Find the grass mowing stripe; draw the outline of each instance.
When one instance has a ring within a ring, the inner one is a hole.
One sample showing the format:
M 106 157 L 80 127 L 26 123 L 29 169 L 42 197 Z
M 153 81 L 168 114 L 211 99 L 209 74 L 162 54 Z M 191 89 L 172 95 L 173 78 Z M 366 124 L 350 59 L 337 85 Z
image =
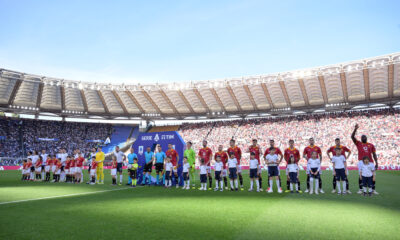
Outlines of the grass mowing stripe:
M 99 193 L 107 192 L 124 190 L 128 189 L 132 189 L 130 188 L 123 188 L 119 189 L 115 189 L 98 191 L 89 192 L 79 193 L 70 194 L 54 196 L 45 197 L 33 199 L 18 200 L 14 201 L 4 202 L 0 202 L 0 205 L 4 205 L 7 204 L 24 202 L 40 200 L 50 199 L 66 197 L 75 196 L 92 194 Z

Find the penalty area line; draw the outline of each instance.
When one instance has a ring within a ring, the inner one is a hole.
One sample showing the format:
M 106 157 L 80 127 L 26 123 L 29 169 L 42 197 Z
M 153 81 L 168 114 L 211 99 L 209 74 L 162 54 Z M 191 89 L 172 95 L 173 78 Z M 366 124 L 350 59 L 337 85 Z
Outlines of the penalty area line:
M 125 190 L 128 189 L 132 189 L 130 188 L 121 188 L 119 189 L 103 190 L 99 191 L 87 192 L 70 194 L 54 196 L 45 197 L 32 199 L 17 200 L 13 201 L 5 202 L 0 202 L 0 205 L 25 202 L 41 200 L 51 199 L 67 197 L 73 196 L 86 195 L 100 193 L 115 191 Z

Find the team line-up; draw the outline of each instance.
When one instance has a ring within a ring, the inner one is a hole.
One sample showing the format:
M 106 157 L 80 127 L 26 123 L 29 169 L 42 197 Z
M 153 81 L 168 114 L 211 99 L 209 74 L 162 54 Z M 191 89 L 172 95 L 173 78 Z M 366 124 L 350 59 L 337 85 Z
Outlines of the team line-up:
M 51 173 L 53 174 L 53 182 L 68 182 L 79 183 L 83 182 L 83 166 L 88 163 L 90 176 L 90 184 L 104 184 L 103 163 L 105 159 L 105 155 L 100 147 L 92 149 L 91 158 L 88 162 L 77 149 L 72 157 L 66 153 L 65 149 L 61 149 L 57 155 L 48 155 L 44 149 L 40 155 L 35 151 L 28 153 L 27 160 L 23 160 L 22 180 L 50 181 Z M 294 141 L 289 139 L 289 147 L 282 153 L 280 149 L 274 146 L 274 140 L 270 140 L 270 147 L 266 149 L 261 161 L 261 149 L 257 143 L 257 139 L 253 139 L 248 151 L 250 152 L 249 167 L 250 186 L 249 191 L 262 191 L 262 169 L 268 170 L 268 184 L 267 193 L 273 193 L 273 181 L 275 180 L 278 194 L 282 192 L 279 166 L 283 159 L 286 161 L 286 173 L 287 177 L 286 192 L 301 193 L 298 164 L 301 158 L 299 150 L 294 147 Z M 143 174 L 142 185 L 151 185 L 151 175 L 154 163 L 156 172 L 156 185 L 171 188 L 173 181 L 178 189 L 179 185 L 178 167 L 180 169 L 179 155 L 170 143 L 165 153 L 158 144 L 154 152 L 148 147 L 145 153 L 145 164 L 143 168 Z M 214 162 L 215 191 L 219 191 L 228 190 L 228 177 L 231 191 L 238 191 L 240 181 L 240 190 L 244 190 L 241 164 L 242 152 L 240 148 L 235 145 L 235 140 L 231 138 L 229 147 L 225 152 L 222 145 L 218 146 L 218 151 L 214 155 Z M 367 141 L 367 136 L 361 135 L 361 142 L 355 138 L 358 127 L 357 123 L 351 136 L 358 152 L 359 189 L 358 193 L 367 196 L 378 194 L 375 189 L 375 171 L 378 167 L 378 161 L 375 146 Z M 349 194 L 348 172 L 346 160 L 352 152 L 347 147 L 340 144 L 340 139 L 336 138 L 335 144 L 326 151 L 333 165 L 333 188 L 332 193 Z M 303 151 L 303 158 L 307 160 L 306 177 L 307 186 L 306 193 L 315 194 L 323 193 L 321 175 L 322 171 L 321 167 L 322 153 L 321 149 L 315 145 L 314 138 L 309 138 L 309 145 Z M 111 168 L 112 184 L 116 186 L 119 174 L 119 185 L 122 185 L 123 174 L 123 166 L 127 165 L 129 175 L 127 184 L 135 188 L 137 183 L 138 158 L 132 147 L 127 157 L 117 146 L 112 157 Z M 200 163 L 199 169 L 201 186 L 199 190 L 210 190 L 213 184 L 211 170 L 212 151 L 207 145 L 207 141 L 204 139 L 202 148 L 198 151 L 197 158 Z M 190 189 L 190 180 L 195 190 L 195 167 L 196 155 L 191 142 L 187 142 L 182 165 L 183 189 Z

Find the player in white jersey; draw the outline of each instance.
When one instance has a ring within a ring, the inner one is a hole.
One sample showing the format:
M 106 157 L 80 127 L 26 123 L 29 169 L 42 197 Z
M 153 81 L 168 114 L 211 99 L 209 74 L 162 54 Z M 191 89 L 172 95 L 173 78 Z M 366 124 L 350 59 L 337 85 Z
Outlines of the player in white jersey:
M 228 165 L 229 175 L 230 181 L 231 191 L 238 191 L 238 182 L 237 178 L 238 166 L 238 161 L 235 157 L 234 153 L 230 153 L 228 161 Z M 235 183 L 235 188 L 234 186 Z
M 310 189 L 309 194 L 313 194 L 314 180 L 315 180 L 315 194 L 319 194 L 318 188 L 319 186 L 319 182 L 321 166 L 321 163 L 317 153 L 316 151 L 312 152 L 311 157 L 308 161 L 307 166 L 307 168 L 310 174 Z
M 215 177 L 216 183 L 214 191 L 218 191 L 220 185 L 220 191 L 223 191 L 224 182 L 222 180 L 223 163 L 220 156 L 218 156 L 217 155 L 216 160 L 214 167 L 215 173 Z
M 250 187 L 249 191 L 253 191 L 254 180 L 256 182 L 257 192 L 260 192 L 260 186 L 258 177 L 259 163 L 257 159 L 255 157 L 255 153 L 251 151 L 250 156 L 249 164 L 250 170 Z
M 171 187 L 172 183 L 172 177 L 173 165 L 170 161 L 170 158 L 167 156 L 165 159 L 165 187 L 167 188 Z
M 207 165 L 205 163 L 204 159 L 201 159 L 200 172 L 200 178 L 201 186 L 200 190 L 207 190 L 207 174 L 209 173 L 208 170 L 209 169 Z
M 268 165 L 269 185 L 270 186 L 267 190 L 268 193 L 272 193 L 273 191 L 273 178 L 275 178 L 278 191 L 278 193 L 282 193 L 282 190 L 280 186 L 279 176 L 279 172 L 278 168 L 280 163 L 280 159 L 279 161 L 278 156 L 275 152 L 275 149 L 277 148 L 271 147 L 270 149 L 270 153 L 266 155 L 265 160 L 265 164 Z
M 42 181 L 46 180 L 44 178 L 45 168 L 48 156 L 48 154 L 47 154 L 45 149 L 42 149 L 42 151 L 40 155 L 42 158 L 42 166 L 41 170 L 42 168 L 41 175 Z
M 293 185 L 295 185 L 296 194 L 297 193 L 299 193 L 298 179 L 299 173 L 299 168 L 295 161 L 295 159 L 293 155 L 291 155 L 289 159 L 289 163 L 286 168 L 286 170 L 287 178 L 290 179 L 290 192 L 293 193 L 294 193 Z
M 375 171 L 375 167 L 374 163 L 370 161 L 368 155 L 363 158 L 362 164 L 359 164 L 360 167 L 359 172 L 359 176 L 362 181 L 363 189 L 363 195 L 366 196 L 372 196 L 373 188 L 373 183 L 375 180 L 376 175 Z M 367 187 L 369 188 L 367 194 Z
M 336 148 L 335 151 L 335 156 L 332 157 L 333 169 L 334 175 L 336 179 L 337 185 L 336 183 L 337 188 L 337 192 L 339 195 L 342 194 L 347 194 L 346 190 L 347 168 L 346 158 L 340 153 L 342 153 L 342 149 L 340 148 Z M 341 191 L 340 182 L 341 181 L 342 181 L 343 187 L 343 192 Z
M 189 175 L 189 171 L 191 167 L 189 163 L 188 164 L 188 160 L 187 157 L 184 157 L 183 160 L 183 169 L 182 173 L 183 175 L 184 185 L 182 189 L 189 190 L 190 188 L 190 182 Z
M 127 159 L 126 158 L 125 154 L 121 151 L 120 150 L 119 146 L 116 146 L 114 153 L 115 158 L 116 156 L 117 166 L 117 174 L 119 174 L 119 185 L 122 185 L 123 176 L 123 172 L 122 170 L 123 166 L 123 162 Z

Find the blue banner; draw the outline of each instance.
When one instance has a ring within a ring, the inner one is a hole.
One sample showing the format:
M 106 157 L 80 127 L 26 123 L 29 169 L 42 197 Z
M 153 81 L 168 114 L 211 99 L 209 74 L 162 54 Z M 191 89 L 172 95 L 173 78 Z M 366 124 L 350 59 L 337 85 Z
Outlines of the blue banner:
M 168 149 L 168 144 L 172 144 L 174 149 L 178 152 L 179 158 L 179 162 L 177 163 L 181 166 L 178 169 L 179 182 L 182 187 L 183 185 L 182 167 L 183 159 L 183 153 L 185 149 L 185 143 L 180 135 L 175 131 L 171 131 L 167 132 L 163 132 L 143 133 L 139 135 L 137 139 L 132 146 L 134 150 L 138 157 L 138 162 L 139 168 L 137 172 L 138 174 L 137 178 L 138 180 L 138 184 L 141 184 L 143 173 L 143 169 L 145 162 L 144 152 L 145 152 L 147 147 L 151 147 L 153 152 L 156 144 L 160 144 L 165 153 Z M 174 181 L 172 184 L 175 185 Z
M 102 140 L 86 140 L 86 142 L 92 142 L 97 143 L 101 143 L 104 141 Z
M 59 139 L 55 138 L 37 138 L 38 141 L 59 141 Z

